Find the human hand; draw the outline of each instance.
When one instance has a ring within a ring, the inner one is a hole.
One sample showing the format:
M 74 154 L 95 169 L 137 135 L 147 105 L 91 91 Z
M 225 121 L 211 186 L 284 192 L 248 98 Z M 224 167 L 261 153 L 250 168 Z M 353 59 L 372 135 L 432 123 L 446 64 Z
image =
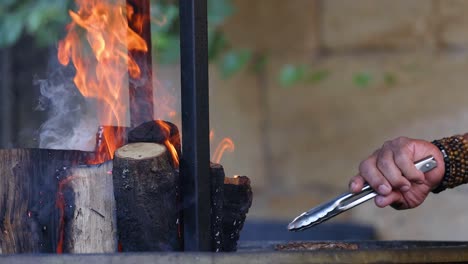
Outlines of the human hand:
M 419 206 L 433 189 L 439 185 L 444 175 L 444 160 L 441 152 L 436 146 L 429 142 L 422 140 L 400 137 L 395 139 L 385 142 L 381 148 L 376 151 L 359 165 L 359 173 L 350 179 L 349 186 L 351 192 L 356 193 L 360 191 L 366 182 L 379 194 L 375 199 L 376 206 L 383 207 L 390 205 L 397 209 L 407 209 Z M 434 157 L 438 166 L 425 174 L 414 167 L 415 162 L 431 155 Z

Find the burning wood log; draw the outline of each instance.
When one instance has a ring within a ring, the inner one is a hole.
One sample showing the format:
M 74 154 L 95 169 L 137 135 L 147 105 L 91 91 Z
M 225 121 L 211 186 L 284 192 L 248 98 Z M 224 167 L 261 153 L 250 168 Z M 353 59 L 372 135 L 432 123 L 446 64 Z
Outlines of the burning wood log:
M 67 206 L 72 212 L 68 215 L 62 216 L 64 226 L 59 229 L 59 249 L 63 245 L 63 251 L 69 253 L 112 253 L 117 251 L 116 219 L 115 218 L 115 202 L 113 190 L 112 173 L 112 161 L 108 162 L 98 165 L 72 167 L 67 172 L 68 177 L 62 181 L 59 187 L 59 193 L 64 199 L 63 206 Z M 71 193 L 71 195 L 65 197 L 65 193 Z M 69 210 L 62 209 L 62 214 Z
M 210 163 L 210 175 L 212 180 L 211 217 L 213 242 L 212 247 L 214 252 L 231 252 L 237 250 L 237 242 L 240 236 L 240 232 L 242 229 L 249 209 L 252 203 L 252 192 L 249 178 L 245 176 L 237 176 L 233 178 L 225 177 L 224 169 L 220 164 Z
M 224 183 L 223 215 L 223 251 L 226 252 L 237 251 L 237 242 L 240 236 L 240 231 L 242 230 L 247 214 L 252 203 L 253 197 L 249 178 L 245 176 L 236 176 L 233 178 L 226 177 Z
M 115 152 L 113 174 L 114 193 L 116 199 L 118 238 L 123 251 L 176 251 L 181 249 L 181 239 L 178 231 L 179 213 L 177 202 L 178 174 L 172 165 L 171 156 L 164 145 L 152 143 L 131 143 L 120 148 Z
M 20 149 L 2 149 L 0 153 L 0 233 L 0 246 L 2 254 L 21 253 L 51 253 L 56 251 L 57 246 L 58 214 L 56 206 L 56 198 L 58 183 L 61 179 L 64 171 L 72 165 L 81 164 L 90 157 L 90 153 L 80 151 L 64 150 Z
M 102 154 L 66 150 L 19 149 L 0 150 L 0 218 L 0 253 L 50 253 L 54 252 L 79 253 L 100 253 L 115 252 L 117 247 L 116 234 L 118 229 L 120 242 L 124 251 L 166 250 L 180 250 L 182 246 L 180 224 L 181 201 L 178 195 L 180 184 L 174 153 L 169 153 L 166 144 L 180 153 L 180 136 L 176 126 L 162 121 L 153 121 L 145 123 L 129 132 L 123 141 L 156 141 L 160 143 L 132 143 L 124 146 L 116 152 L 113 171 L 111 162 L 94 165 L 81 165 L 98 163 L 102 158 Z M 247 213 L 252 201 L 250 182 L 247 177 L 225 178 L 222 165 L 212 163 L 210 167 L 211 180 L 211 212 L 213 251 L 234 251 Z M 128 130 L 111 128 L 111 132 L 115 130 L 126 135 Z M 113 215 L 116 210 L 118 218 L 117 225 Z M 113 188 L 117 205 L 113 203 Z

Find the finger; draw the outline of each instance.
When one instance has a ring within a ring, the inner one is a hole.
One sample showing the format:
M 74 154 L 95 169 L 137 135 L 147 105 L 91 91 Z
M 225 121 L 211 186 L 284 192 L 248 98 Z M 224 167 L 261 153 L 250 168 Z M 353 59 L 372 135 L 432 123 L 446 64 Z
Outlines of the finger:
M 375 200 L 375 204 L 379 207 L 383 208 L 389 205 L 397 204 L 401 203 L 403 208 L 404 204 L 404 200 L 400 192 L 391 192 L 389 195 L 385 196 L 380 195 L 376 196 Z
M 410 154 L 402 149 L 399 149 L 394 152 L 394 158 L 396 166 L 399 168 L 403 176 L 412 182 L 421 183 L 424 181 L 424 173 L 419 170 L 415 167 L 414 162 Z
M 376 155 L 372 155 L 366 160 L 362 162 L 359 167 L 360 174 L 364 179 L 378 194 L 383 195 L 388 195 L 392 189 L 390 184 L 385 178 L 377 167 L 376 162 Z
M 377 166 L 378 168 L 384 176 L 394 189 L 399 189 L 403 191 L 409 191 L 411 184 L 402 174 L 401 170 L 397 166 L 394 161 L 393 152 L 389 149 L 383 148 L 379 153 L 377 159 Z
M 360 176 L 359 174 L 353 177 L 352 177 L 349 183 L 349 189 L 352 193 L 356 193 L 362 190 L 363 187 L 365 183 L 365 181 L 362 176 Z

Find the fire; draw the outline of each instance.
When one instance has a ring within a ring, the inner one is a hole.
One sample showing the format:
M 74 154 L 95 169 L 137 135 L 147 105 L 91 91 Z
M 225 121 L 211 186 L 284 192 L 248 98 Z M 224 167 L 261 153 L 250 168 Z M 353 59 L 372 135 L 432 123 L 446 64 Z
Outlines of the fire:
M 179 167 L 179 157 L 176 149 L 173 143 L 171 142 L 170 133 L 171 128 L 170 127 L 168 124 L 161 120 L 155 120 L 156 123 L 165 131 L 166 135 L 168 135 L 166 140 L 165 140 L 164 144 L 168 150 L 171 155 L 174 167 L 177 168 Z
M 220 163 L 221 158 L 222 158 L 225 151 L 233 152 L 235 149 L 235 145 L 232 139 L 225 137 L 227 138 L 223 138 L 216 148 L 214 153 L 212 157 L 212 161 L 216 163 Z
M 92 159 L 87 161 L 87 164 L 98 164 L 103 163 L 108 160 L 112 159 L 117 148 L 124 145 L 125 132 L 125 128 L 121 127 L 116 127 L 106 126 L 104 127 L 100 127 L 96 136 L 96 151 L 95 149 L 96 156 Z
M 133 78 L 139 77 L 141 72 L 135 60 L 128 55 L 128 51 L 136 51 L 147 52 L 148 48 L 144 39 L 129 27 L 129 22 L 138 27 L 143 21 L 142 17 L 135 15 L 132 8 L 123 4 L 118 4 L 111 0 L 75 0 L 79 8 L 78 12 L 68 11 L 72 21 L 67 27 L 68 35 L 58 44 L 58 58 L 60 63 L 66 65 L 72 62 L 76 69 L 76 74 L 73 81 L 83 96 L 97 100 L 99 109 L 99 121 L 101 125 L 112 125 L 124 127 L 128 124 L 127 113 L 128 98 L 125 97 L 128 92 L 128 74 Z M 106 149 L 99 150 L 109 153 L 111 159 L 115 150 L 122 142 L 118 137 L 121 133 L 114 134 L 104 130 L 103 138 L 106 142 Z M 94 163 L 103 162 L 102 159 Z

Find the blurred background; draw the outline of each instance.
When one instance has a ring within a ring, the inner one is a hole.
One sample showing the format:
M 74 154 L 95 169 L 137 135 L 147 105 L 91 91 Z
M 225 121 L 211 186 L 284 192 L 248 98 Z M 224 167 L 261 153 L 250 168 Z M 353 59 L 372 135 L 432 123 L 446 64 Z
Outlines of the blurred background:
M 254 190 L 254 202 L 248 216 L 244 237 L 276 239 L 319 238 L 318 230 L 322 230 L 327 239 L 345 232 L 354 232 L 352 237 L 404 240 L 467 240 L 468 236 L 464 224 L 468 217 L 468 188 L 462 187 L 431 196 L 421 207 L 406 211 L 397 211 L 390 208 L 380 209 L 370 202 L 341 215 L 321 227 L 299 234 L 287 234 L 284 226 L 298 214 L 346 191 L 349 178 L 356 173 L 358 164 L 386 140 L 402 135 L 430 140 L 468 131 L 468 0 L 356 0 L 352 1 L 330 0 L 209 0 L 210 120 L 213 131 L 212 151 L 222 138 L 229 137 L 235 142 L 235 151 L 224 155 L 221 161 L 228 175 L 246 175 L 250 177 Z M 35 78 L 47 78 L 47 71 L 58 40 L 64 36 L 64 27 L 69 21 L 67 10 L 75 8 L 71 0 L 3 0 L 0 4 L 0 137 L 0 147 L 37 147 L 38 130 L 45 119 L 47 112 L 39 110 L 39 87 L 33 83 Z M 153 59 L 157 81 L 177 96 L 180 88 L 178 19 L 177 1 L 152 1 Z

